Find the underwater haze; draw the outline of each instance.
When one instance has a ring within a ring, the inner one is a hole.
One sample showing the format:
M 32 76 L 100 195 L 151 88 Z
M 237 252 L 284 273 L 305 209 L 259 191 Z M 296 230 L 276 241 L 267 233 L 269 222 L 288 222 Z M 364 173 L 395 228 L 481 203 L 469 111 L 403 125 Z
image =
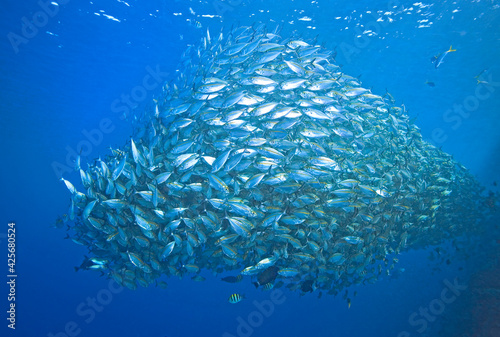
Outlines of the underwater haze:
M 3 1 L 1 15 L 0 145 L 2 150 L 0 228 L 2 336 L 127 336 L 162 337 L 185 336 L 417 336 L 500 337 L 500 265 L 499 190 L 500 178 L 500 2 L 496 0 L 421 2 L 403 1 L 203 0 L 75 2 L 77 1 Z

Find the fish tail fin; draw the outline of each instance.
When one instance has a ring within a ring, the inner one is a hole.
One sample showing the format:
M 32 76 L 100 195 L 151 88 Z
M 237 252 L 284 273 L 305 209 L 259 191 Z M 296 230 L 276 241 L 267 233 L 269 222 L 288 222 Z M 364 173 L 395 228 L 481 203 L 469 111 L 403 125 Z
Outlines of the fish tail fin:
M 75 272 L 79 272 L 77 271 L 81 268 L 75 266 L 75 268 L 74 266 Z
M 253 282 L 253 284 L 257 289 L 259 285 L 259 283 L 257 282 Z
M 452 47 L 450 44 L 450 50 L 449 48 L 448 52 L 452 52 L 456 51 L 456 49 L 452 49 Z

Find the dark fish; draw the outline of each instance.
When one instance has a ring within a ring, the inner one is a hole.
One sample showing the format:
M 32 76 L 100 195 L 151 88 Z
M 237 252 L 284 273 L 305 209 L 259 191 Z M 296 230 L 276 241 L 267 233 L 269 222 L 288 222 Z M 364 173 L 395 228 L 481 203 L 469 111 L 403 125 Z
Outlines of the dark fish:
M 229 276 L 221 278 L 222 281 L 230 283 L 236 283 L 241 281 L 242 279 L 242 275 L 237 275 L 239 276 Z
M 311 292 L 315 289 L 313 289 L 314 280 L 307 280 L 302 283 L 301 288 L 302 292 Z
M 265 284 L 273 282 L 276 278 L 277 277 L 279 268 L 275 266 L 271 266 L 266 269 L 261 273 L 259 274 L 257 278 L 257 282 L 254 282 L 255 287 L 257 287 L 260 285 L 265 285 Z
M 427 81 L 425 82 L 428 86 L 432 87 L 435 87 L 435 83 L 434 82 Z
M 272 288 L 279 288 L 283 286 L 284 284 L 284 282 L 283 281 L 279 281 L 275 283 L 274 282 L 274 287 Z
M 56 220 L 54 224 L 53 225 L 54 228 L 58 228 L 59 229 L 63 227 L 64 225 L 64 221 L 62 216 L 59 216 Z M 67 238 L 66 236 L 65 239 Z

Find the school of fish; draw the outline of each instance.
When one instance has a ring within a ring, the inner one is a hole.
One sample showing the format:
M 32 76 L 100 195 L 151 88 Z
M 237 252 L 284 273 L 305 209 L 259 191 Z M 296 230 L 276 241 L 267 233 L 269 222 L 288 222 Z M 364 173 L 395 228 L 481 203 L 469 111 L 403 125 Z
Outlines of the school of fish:
M 387 267 L 386 256 L 410 249 L 425 247 L 457 236 L 479 231 L 481 222 L 487 215 L 482 189 L 472 175 L 450 156 L 425 141 L 402 107 L 395 106 L 391 95 L 378 96 L 362 86 L 357 79 L 342 73 L 331 51 L 296 37 L 282 37 L 277 29 L 269 31 L 263 24 L 250 27 L 240 27 L 212 38 L 208 32 L 198 47 L 191 46 L 183 56 L 178 78 L 164 87 L 153 108 L 137 121 L 137 132 L 123 149 L 114 149 L 104 160 L 98 159 L 85 170 L 77 163 L 84 192 L 79 192 L 70 181 L 62 179 L 71 193 L 70 234 L 74 242 L 88 247 L 91 255 L 81 268 L 100 270 L 130 289 L 159 282 L 159 277 L 191 275 L 195 280 L 203 280 L 200 271 L 210 270 L 217 274 L 232 270 L 231 281 L 247 277 L 261 285 L 277 283 L 292 290 L 310 291 L 319 289 L 334 294 L 351 285 L 376 281 Z

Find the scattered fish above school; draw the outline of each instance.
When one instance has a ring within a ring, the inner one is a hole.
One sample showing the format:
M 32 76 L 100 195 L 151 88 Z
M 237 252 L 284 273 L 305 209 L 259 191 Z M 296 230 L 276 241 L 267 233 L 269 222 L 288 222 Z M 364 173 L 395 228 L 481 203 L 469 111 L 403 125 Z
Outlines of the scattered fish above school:
M 79 166 L 83 189 L 79 192 L 71 182 L 63 180 L 71 195 L 69 218 L 73 220 L 69 232 L 73 241 L 89 248 L 91 258 L 80 267 L 98 269 L 129 289 L 155 284 L 161 276 L 188 276 L 198 281 L 201 270 L 209 270 L 216 274 L 231 271 L 234 276 L 222 278 L 224 282 L 234 283 L 246 278 L 265 289 L 282 286 L 305 293 L 317 290 L 335 294 L 352 284 L 373 283 L 394 265 L 383 265 L 387 255 L 440 243 L 446 239 L 479 231 L 481 221 L 488 215 L 483 190 L 469 172 L 449 155 L 424 141 L 417 126 L 411 123 L 404 108 L 396 106 L 390 94 L 380 96 L 363 87 L 357 79 L 343 73 L 332 57 L 332 52 L 296 36 L 281 36 L 279 31 L 256 25 L 204 37 L 199 47 L 191 46 L 183 56 L 177 80 L 164 85 L 162 95 L 156 98 L 154 107 L 135 122 L 136 133 L 122 149 L 113 149 L 105 159 L 98 159 L 85 170 Z
M 450 46 L 449 50 L 446 51 L 438 55 L 431 58 L 431 61 L 434 63 L 435 67 L 436 68 L 437 68 L 443 63 L 446 56 L 451 52 L 455 52 L 456 50 L 457 49 L 452 49 L 452 46 Z

